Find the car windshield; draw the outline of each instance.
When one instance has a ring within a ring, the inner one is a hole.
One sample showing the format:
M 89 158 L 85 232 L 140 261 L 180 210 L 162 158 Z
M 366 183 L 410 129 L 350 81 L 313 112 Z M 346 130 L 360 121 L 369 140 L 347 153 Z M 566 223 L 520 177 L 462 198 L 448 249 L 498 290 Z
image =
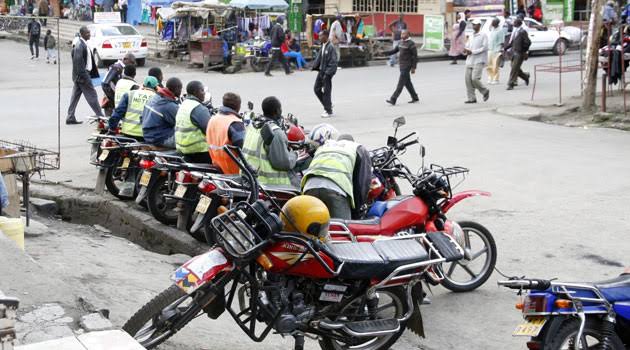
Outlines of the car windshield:
M 121 26 L 102 27 L 101 30 L 103 36 L 116 36 L 135 35 L 139 35 L 139 34 L 136 30 L 136 29 L 131 26 L 127 26 L 119 25 Z

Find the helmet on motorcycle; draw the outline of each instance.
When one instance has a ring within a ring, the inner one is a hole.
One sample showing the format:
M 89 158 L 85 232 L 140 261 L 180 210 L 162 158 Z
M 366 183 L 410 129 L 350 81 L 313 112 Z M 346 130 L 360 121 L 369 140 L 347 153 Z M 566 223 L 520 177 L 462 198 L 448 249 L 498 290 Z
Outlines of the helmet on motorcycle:
M 326 206 L 322 201 L 315 197 L 306 195 L 301 195 L 293 198 L 286 202 L 282 209 L 281 219 L 283 223 L 283 230 L 289 232 L 297 232 L 325 241 L 328 239 L 328 231 L 330 220 L 330 215 Z
M 326 123 L 322 123 L 314 127 L 310 133 L 309 138 L 313 141 L 317 143 L 321 146 L 328 140 L 333 139 L 337 139 L 339 133 L 337 129 L 331 125 Z
M 304 132 L 301 127 L 294 125 L 290 125 L 289 129 L 287 131 L 287 135 L 288 141 L 293 142 L 302 142 L 305 140 L 305 136 Z

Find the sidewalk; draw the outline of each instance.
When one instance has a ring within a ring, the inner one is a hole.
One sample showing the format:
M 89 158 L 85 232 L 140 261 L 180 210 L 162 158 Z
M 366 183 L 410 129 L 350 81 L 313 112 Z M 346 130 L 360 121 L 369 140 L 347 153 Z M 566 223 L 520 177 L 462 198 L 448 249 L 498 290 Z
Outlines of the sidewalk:
M 123 331 L 119 330 L 110 330 L 112 331 L 93 332 L 76 336 L 25 345 L 16 347 L 15 350 L 48 350 L 52 349 L 75 350 L 109 350 L 113 349 L 120 350 L 143 350 L 144 348 L 129 335 Z

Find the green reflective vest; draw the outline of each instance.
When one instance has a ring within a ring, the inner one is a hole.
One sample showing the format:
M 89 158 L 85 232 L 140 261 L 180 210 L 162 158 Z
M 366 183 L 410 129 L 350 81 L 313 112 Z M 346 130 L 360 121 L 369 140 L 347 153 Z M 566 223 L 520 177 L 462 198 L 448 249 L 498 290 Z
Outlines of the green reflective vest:
M 142 121 L 141 117 L 145 106 L 148 102 L 156 93 L 151 90 L 143 89 L 141 90 L 133 90 L 128 93 L 128 101 L 127 110 L 124 117 L 121 121 L 121 133 L 127 135 L 143 137 Z
M 359 145 L 357 143 L 349 141 L 339 141 L 329 140 L 323 146 L 319 147 L 302 180 L 301 186 L 304 187 L 308 178 L 315 176 L 324 177 L 336 183 L 349 197 L 352 206 L 354 209 L 353 182 L 353 174 L 357 156 L 356 152 Z
M 186 99 L 181 104 L 176 115 L 175 135 L 176 149 L 183 154 L 187 154 L 208 152 L 208 146 L 206 140 L 205 133 L 192 123 L 191 116 L 192 112 L 197 106 L 201 105 L 198 101 L 191 99 Z
M 247 129 L 242 151 L 247 161 L 257 173 L 258 182 L 262 185 L 283 185 L 290 186 L 291 184 L 290 178 L 287 171 L 280 171 L 273 168 L 269 160 L 268 155 L 263 143 L 264 143 L 261 133 L 261 129 L 256 128 L 251 124 Z
M 115 97 L 114 101 L 115 107 L 117 107 L 121 100 L 124 94 L 129 92 L 134 85 L 137 85 L 135 81 L 126 78 L 122 78 L 116 83 L 115 92 Z

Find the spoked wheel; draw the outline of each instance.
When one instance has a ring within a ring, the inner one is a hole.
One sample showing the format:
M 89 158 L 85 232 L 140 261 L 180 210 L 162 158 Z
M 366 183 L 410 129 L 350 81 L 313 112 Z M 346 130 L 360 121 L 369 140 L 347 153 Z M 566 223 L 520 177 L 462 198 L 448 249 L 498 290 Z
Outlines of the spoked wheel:
M 463 221 L 458 223 L 463 230 L 463 236 L 460 243 L 464 249 L 465 255 L 463 259 L 438 265 L 438 267 L 443 272 L 444 278 L 441 285 L 454 292 L 465 292 L 474 290 L 483 284 L 491 275 L 495 267 L 497 256 L 497 251 L 495 242 L 490 232 L 483 226 L 474 222 Z
M 390 348 L 398 339 L 402 335 L 406 328 L 406 321 L 400 323 L 400 328 L 397 332 L 380 336 L 372 337 L 352 337 L 351 342 L 346 343 L 338 340 L 329 338 L 324 336 L 320 342 L 320 347 L 324 350 L 344 350 L 348 349 L 371 350 L 385 350 Z M 402 287 L 395 287 L 377 291 L 378 299 L 378 305 L 376 311 L 376 319 L 402 318 L 408 309 L 405 291 Z M 341 314 L 350 321 L 358 321 L 375 318 L 369 315 L 367 307 L 363 298 L 359 297 L 350 303 L 347 307 L 342 310 Z
M 165 341 L 186 325 L 200 313 L 201 309 L 197 304 L 192 302 L 194 295 L 186 295 L 177 285 L 172 285 L 146 304 L 131 317 L 122 328 L 146 349 L 152 349 Z
M 168 178 L 162 175 L 148 190 L 147 197 L 147 203 L 150 213 L 160 222 L 167 225 L 176 225 L 179 213 L 175 210 L 177 207 L 177 200 L 167 198 L 163 196 L 170 193 Z
M 598 350 L 602 348 L 603 342 L 603 337 L 600 331 L 602 323 L 595 319 L 587 319 L 583 333 L 581 338 L 579 344 L 576 343 L 575 338 L 579 330 L 581 321 L 577 319 L 573 319 L 565 321 L 557 332 L 549 335 L 545 349 L 554 350 Z M 625 348 L 619 337 L 614 333 L 609 342 L 611 350 L 624 350 Z

